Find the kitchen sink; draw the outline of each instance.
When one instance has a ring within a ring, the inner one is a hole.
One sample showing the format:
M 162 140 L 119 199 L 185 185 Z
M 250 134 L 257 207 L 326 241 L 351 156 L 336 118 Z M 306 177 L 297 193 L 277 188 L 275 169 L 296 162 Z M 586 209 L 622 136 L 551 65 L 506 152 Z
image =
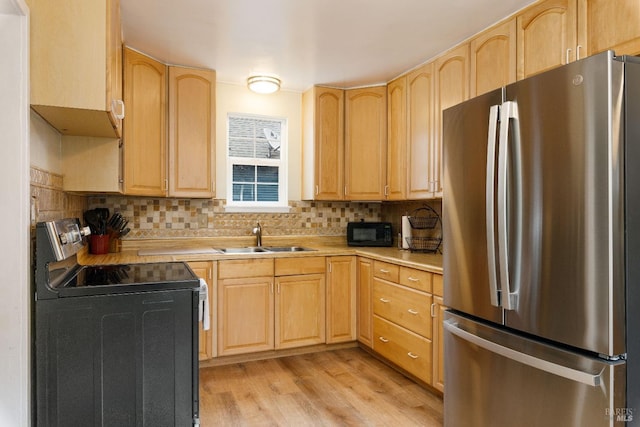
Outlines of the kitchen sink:
M 227 248 L 221 249 L 223 253 L 232 254 L 256 253 L 265 253 L 269 251 L 262 247 L 238 247 L 236 248 Z
M 266 250 L 270 252 L 296 252 L 311 251 L 315 251 L 315 249 L 313 249 L 297 246 L 289 246 L 285 247 L 265 247 Z
M 245 247 L 225 248 L 221 249 L 222 252 L 228 254 L 240 254 L 263 253 L 286 252 L 297 252 L 314 251 L 315 249 L 308 248 L 299 246 L 287 246 L 277 247 L 273 246 L 265 247 L 252 246 L 250 247 Z

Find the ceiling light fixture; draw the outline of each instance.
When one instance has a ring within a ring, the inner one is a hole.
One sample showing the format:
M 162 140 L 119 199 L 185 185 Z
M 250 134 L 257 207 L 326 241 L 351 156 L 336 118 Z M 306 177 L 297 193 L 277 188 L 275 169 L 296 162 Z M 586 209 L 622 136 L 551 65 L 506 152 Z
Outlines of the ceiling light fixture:
M 277 78 L 269 76 L 257 75 L 259 76 L 252 76 L 247 79 L 248 88 L 252 91 L 256 93 L 264 94 L 268 94 L 273 93 L 279 90 L 281 81 Z

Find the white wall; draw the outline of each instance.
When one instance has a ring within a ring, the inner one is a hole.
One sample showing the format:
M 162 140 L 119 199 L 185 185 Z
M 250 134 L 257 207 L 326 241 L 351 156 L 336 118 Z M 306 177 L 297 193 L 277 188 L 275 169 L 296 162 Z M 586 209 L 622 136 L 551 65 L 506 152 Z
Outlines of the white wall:
M 0 224 L 3 224 L 3 240 L 6 244 L 0 245 L 0 335 L 0 426 L 30 426 L 31 361 L 30 338 L 31 289 L 30 284 L 29 163 L 28 36 L 28 10 L 23 0 L 0 0 L 0 90 L 0 128 L 2 132 L 0 139 L 0 156 L 3 165 L 0 169 L 0 191 L 3 201 L 0 211 Z
M 53 173 L 62 174 L 61 147 L 61 135 L 57 130 L 52 127 L 37 114 L 31 110 L 30 115 L 30 143 L 31 147 L 30 154 L 31 154 L 30 163 L 33 166 L 47 171 Z
M 216 199 L 226 199 L 226 173 L 227 165 L 226 161 L 227 139 L 227 114 L 232 113 L 240 113 L 261 115 L 286 118 L 288 125 L 288 200 L 301 200 L 301 180 L 302 94 L 298 92 L 280 91 L 273 94 L 263 95 L 253 93 L 246 86 L 222 83 L 218 82 L 216 86 Z

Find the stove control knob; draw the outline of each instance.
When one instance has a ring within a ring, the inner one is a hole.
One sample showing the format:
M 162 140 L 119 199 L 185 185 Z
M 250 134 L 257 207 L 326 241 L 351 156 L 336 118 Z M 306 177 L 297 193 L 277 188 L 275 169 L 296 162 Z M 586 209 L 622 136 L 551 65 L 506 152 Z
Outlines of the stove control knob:
M 88 227 L 82 227 L 80 230 L 80 235 L 83 236 L 89 236 L 91 233 L 90 227 L 86 226 Z

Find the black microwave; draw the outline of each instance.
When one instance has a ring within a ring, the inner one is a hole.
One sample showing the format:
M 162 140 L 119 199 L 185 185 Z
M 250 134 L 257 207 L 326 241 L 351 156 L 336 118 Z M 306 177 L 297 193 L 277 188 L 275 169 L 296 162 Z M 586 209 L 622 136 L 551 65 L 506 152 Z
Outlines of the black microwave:
M 361 221 L 359 222 L 349 222 L 347 228 L 347 242 L 349 246 L 392 246 L 392 226 L 390 222 L 367 222 Z

